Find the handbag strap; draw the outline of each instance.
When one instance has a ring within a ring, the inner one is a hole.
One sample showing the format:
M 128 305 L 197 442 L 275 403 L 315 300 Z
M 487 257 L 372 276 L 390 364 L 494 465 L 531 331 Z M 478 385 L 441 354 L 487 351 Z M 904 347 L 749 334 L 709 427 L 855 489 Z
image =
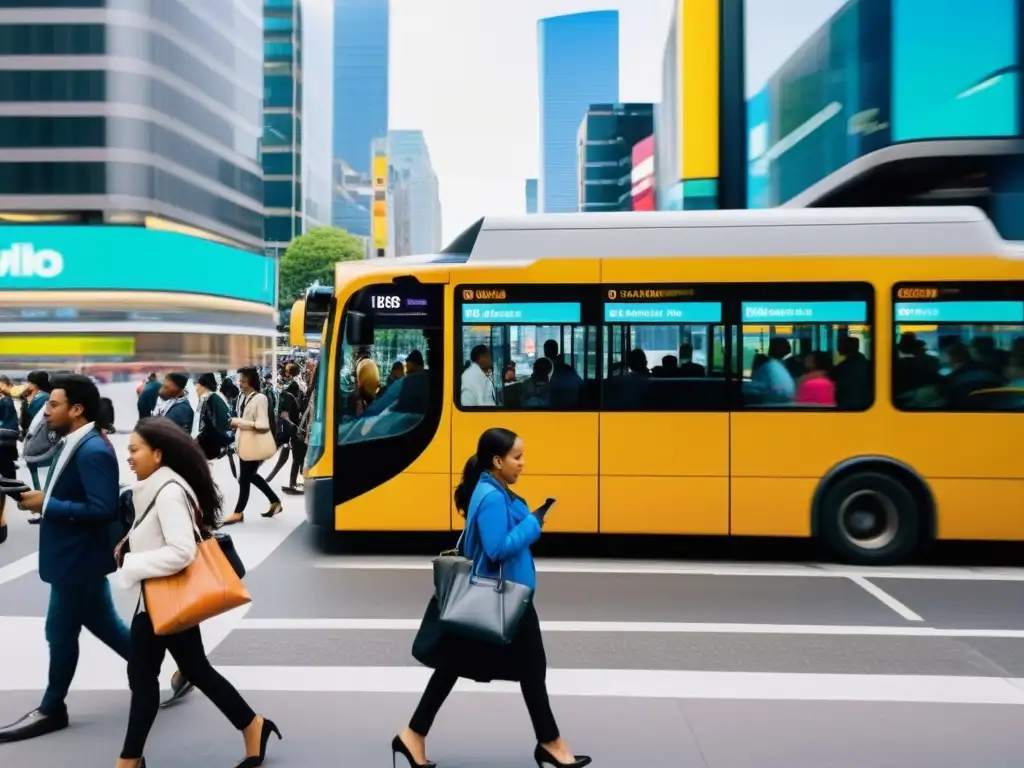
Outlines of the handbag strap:
M 460 536 L 456 545 L 456 551 L 465 557 L 462 546 L 467 533 L 471 525 L 475 525 L 478 531 L 479 524 L 474 514 L 472 521 L 467 517 L 467 522 Z M 501 493 L 504 497 L 507 515 L 507 519 L 510 519 L 509 508 L 509 497 L 507 493 L 498 488 L 490 487 L 481 499 L 481 505 L 486 497 L 495 493 Z M 503 580 L 503 563 L 499 561 L 497 564 L 498 568 L 498 576 L 499 588 Z M 479 576 L 477 563 L 474 561 L 472 572 L 472 576 L 477 577 Z M 486 557 L 486 553 L 483 553 L 483 557 Z
M 203 537 L 197 521 L 199 515 L 199 511 L 196 504 L 188 490 L 182 484 L 175 480 L 168 480 L 161 485 L 157 490 L 153 498 L 146 508 L 141 517 L 137 518 L 133 525 L 132 530 L 138 527 L 154 507 L 161 492 L 170 485 L 177 485 L 182 491 L 186 498 L 189 507 L 192 514 L 190 515 L 197 544 L 203 542 Z

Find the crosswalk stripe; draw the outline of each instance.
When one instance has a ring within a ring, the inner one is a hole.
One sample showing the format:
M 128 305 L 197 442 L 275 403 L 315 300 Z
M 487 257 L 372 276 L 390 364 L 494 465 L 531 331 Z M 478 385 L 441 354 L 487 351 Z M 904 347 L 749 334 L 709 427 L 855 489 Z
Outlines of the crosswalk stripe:
M 1024 639 L 1024 629 L 968 629 L 914 626 L 810 625 L 738 623 L 628 622 L 624 621 L 541 621 L 542 630 L 546 632 L 571 633 L 734 634 L 858 636 L 889 636 L 955 638 L 993 638 Z M 314 618 L 243 618 L 236 624 L 236 630 L 305 631 L 416 631 L 419 627 L 421 619 Z
M 1024 582 L 1024 568 L 998 567 L 911 566 L 888 568 L 820 564 L 759 563 L 581 560 L 539 558 L 537 562 L 538 573 L 592 575 L 723 576 L 826 578 L 854 578 L 911 580 Z M 310 563 L 313 568 L 327 570 L 374 571 L 429 571 L 432 567 L 430 557 L 388 556 L 319 557 Z

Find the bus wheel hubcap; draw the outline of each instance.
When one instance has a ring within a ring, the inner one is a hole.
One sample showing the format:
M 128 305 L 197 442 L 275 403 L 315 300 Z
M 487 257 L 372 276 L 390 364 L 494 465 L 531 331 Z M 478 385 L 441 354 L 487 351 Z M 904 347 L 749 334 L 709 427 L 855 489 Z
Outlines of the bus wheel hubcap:
M 889 545 L 895 538 L 899 529 L 899 518 L 895 505 L 888 496 L 873 490 L 859 490 L 849 495 L 842 504 L 839 511 L 840 527 L 843 537 L 856 548 L 866 550 L 879 550 Z

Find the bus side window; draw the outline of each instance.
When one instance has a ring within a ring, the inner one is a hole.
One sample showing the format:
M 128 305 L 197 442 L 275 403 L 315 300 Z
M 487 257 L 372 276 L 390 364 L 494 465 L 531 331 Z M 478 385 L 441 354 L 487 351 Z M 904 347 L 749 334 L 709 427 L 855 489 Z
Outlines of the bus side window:
M 746 324 L 737 329 L 738 339 L 736 343 L 739 370 L 742 374 L 743 405 L 748 408 L 819 408 L 862 412 L 870 407 L 874 399 L 874 369 L 870 325 L 839 322 L 797 323 L 791 324 Z
M 697 324 L 645 324 L 612 324 L 604 326 L 604 379 L 602 383 L 602 409 L 616 411 L 720 411 L 728 409 L 724 346 L 725 332 L 723 325 Z
M 518 410 L 596 410 L 598 401 L 597 362 L 597 327 L 581 325 L 504 325 L 463 325 L 460 330 L 459 381 L 456 388 L 458 405 L 462 408 L 500 408 Z

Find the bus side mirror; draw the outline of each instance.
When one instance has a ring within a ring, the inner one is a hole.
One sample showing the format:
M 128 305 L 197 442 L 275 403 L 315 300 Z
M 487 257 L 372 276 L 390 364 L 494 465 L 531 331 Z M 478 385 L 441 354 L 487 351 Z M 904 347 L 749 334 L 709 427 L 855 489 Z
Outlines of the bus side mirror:
M 357 311 L 350 311 L 346 318 L 346 341 L 349 346 L 355 347 L 372 345 L 374 341 L 374 330 L 372 318 L 368 315 Z

